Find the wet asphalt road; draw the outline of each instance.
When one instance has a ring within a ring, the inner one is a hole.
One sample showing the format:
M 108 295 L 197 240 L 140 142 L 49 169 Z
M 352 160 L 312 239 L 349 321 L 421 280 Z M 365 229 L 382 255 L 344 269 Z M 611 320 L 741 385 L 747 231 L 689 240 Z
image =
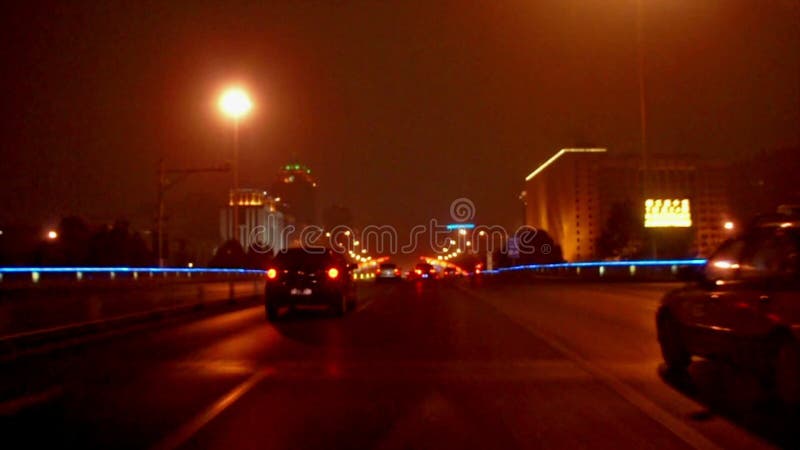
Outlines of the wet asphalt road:
M 48 445 L 64 448 L 289 448 L 472 449 L 505 448 L 763 448 L 792 445 L 794 420 L 765 406 L 756 383 L 746 376 L 701 361 L 692 366 L 692 379 L 675 382 L 662 378 L 653 320 L 659 297 L 674 284 L 625 284 L 507 283 L 488 280 L 478 284 L 465 281 L 360 285 L 358 308 L 339 319 L 315 310 L 270 325 L 260 304 L 150 327 L 59 350 L 3 362 L 0 366 L 0 432 L 6 449 Z

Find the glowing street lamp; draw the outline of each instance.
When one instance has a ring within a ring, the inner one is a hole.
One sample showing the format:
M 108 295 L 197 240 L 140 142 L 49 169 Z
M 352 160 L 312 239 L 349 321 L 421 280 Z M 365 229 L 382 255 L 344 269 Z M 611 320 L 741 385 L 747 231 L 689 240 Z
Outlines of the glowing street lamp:
M 50 240 L 54 240 L 58 238 L 58 233 L 54 230 L 49 230 L 47 234 L 47 238 Z
M 733 230 L 735 227 L 733 222 L 731 221 L 726 221 L 723 226 L 725 230 Z
M 244 117 L 252 110 L 253 104 L 248 94 L 242 89 L 237 87 L 233 87 L 223 92 L 219 100 L 219 107 L 223 114 L 233 119 L 234 129 L 234 152 L 232 165 L 234 193 L 238 192 L 239 186 L 238 161 L 239 145 L 239 122 Z M 238 199 L 235 198 L 233 204 L 233 231 L 237 241 L 239 236 L 238 215 Z
M 240 119 L 249 113 L 253 106 L 252 102 L 246 92 L 242 88 L 235 87 L 224 91 L 219 101 L 219 106 L 222 112 L 228 116 L 236 120 Z

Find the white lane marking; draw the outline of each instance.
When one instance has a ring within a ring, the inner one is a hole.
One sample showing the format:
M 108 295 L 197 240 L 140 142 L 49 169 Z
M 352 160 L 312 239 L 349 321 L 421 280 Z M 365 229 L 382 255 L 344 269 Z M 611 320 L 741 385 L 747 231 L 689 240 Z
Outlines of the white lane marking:
M 460 287 L 456 287 L 463 293 L 485 303 L 510 320 L 525 328 L 535 336 L 563 354 L 645 414 L 662 425 L 676 436 L 695 449 L 710 450 L 717 450 L 721 448 L 713 443 L 701 433 L 674 416 L 640 393 L 626 384 L 606 370 L 582 357 L 555 338 L 538 330 L 534 327 L 508 314 L 495 306 L 491 301 Z
M 150 448 L 154 450 L 171 450 L 179 448 L 209 423 L 253 388 L 266 378 L 274 374 L 275 370 L 271 367 L 267 367 L 256 372 L 197 415 Z
M 374 302 L 375 298 L 373 297 L 372 296 L 369 300 L 364 303 L 363 303 L 356 308 L 355 313 L 358 313 L 363 311 L 367 308 Z
M 48 402 L 62 395 L 64 390 L 59 386 L 55 386 L 40 392 L 13 399 L 0 403 L 0 416 L 9 416 L 17 414 L 23 410 L 34 406 L 40 404 Z

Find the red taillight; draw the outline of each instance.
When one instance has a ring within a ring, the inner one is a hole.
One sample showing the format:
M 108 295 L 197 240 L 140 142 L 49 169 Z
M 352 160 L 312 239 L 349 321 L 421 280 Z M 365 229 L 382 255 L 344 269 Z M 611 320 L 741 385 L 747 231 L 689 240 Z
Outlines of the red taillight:
M 395 275 L 399 275 L 400 274 L 400 270 L 399 269 L 395 269 L 394 272 Z
M 419 269 L 415 269 L 415 273 L 419 275 L 423 274 L 421 273 L 423 272 Z
M 329 268 L 327 271 L 327 276 L 331 279 L 336 279 L 339 275 L 339 270 L 336 268 Z
M 277 276 L 277 270 L 273 268 L 271 268 L 267 270 L 266 274 L 268 279 L 275 279 Z

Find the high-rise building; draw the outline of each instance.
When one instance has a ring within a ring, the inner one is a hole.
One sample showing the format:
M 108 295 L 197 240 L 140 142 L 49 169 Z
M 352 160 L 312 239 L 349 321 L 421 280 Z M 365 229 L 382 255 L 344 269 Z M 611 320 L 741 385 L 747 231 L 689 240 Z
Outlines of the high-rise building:
M 301 163 L 291 163 L 282 167 L 275 182 L 272 186 L 272 195 L 279 200 L 279 209 L 290 217 L 297 226 L 318 224 L 316 204 L 316 197 L 317 181 L 312 175 L 311 169 Z
M 284 228 L 284 215 L 278 209 L 276 199 L 269 195 L 266 191 L 254 189 L 239 189 L 229 191 L 228 206 L 220 211 L 220 230 L 223 241 L 234 239 L 238 240 L 246 252 L 251 249 L 259 251 L 270 251 L 274 254 L 286 247 Z M 239 217 L 239 229 L 234 232 L 233 227 L 234 204 L 237 206 Z
M 524 195 L 526 225 L 547 231 L 561 248 L 564 258 L 568 260 L 578 260 L 591 258 L 595 254 L 594 241 L 599 234 L 600 224 L 599 204 L 597 184 L 599 163 L 607 150 L 602 148 L 568 148 L 561 149 L 527 176 Z
M 609 217 L 613 223 L 612 210 L 628 204 L 641 229 L 636 233 L 649 238 L 631 243 L 633 248 L 626 252 L 649 256 L 682 255 L 706 256 L 731 233 L 724 226 L 730 219 L 726 187 L 726 167 L 723 163 L 684 156 L 652 155 L 644 171 L 641 158 L 630 155 L 614 155 L 602 148 L 570 148 L 560 150 L 538 167 L 526 177 L 525 191 L 521 197 L 525 204 L 526 225 L 546 230 L 561 247 L 565 259 L 574 261 L 593 259 L 604 256 L 598 247 L 598 240 L 607 226 L 624 228 L 624 224 L 609 223 Z

